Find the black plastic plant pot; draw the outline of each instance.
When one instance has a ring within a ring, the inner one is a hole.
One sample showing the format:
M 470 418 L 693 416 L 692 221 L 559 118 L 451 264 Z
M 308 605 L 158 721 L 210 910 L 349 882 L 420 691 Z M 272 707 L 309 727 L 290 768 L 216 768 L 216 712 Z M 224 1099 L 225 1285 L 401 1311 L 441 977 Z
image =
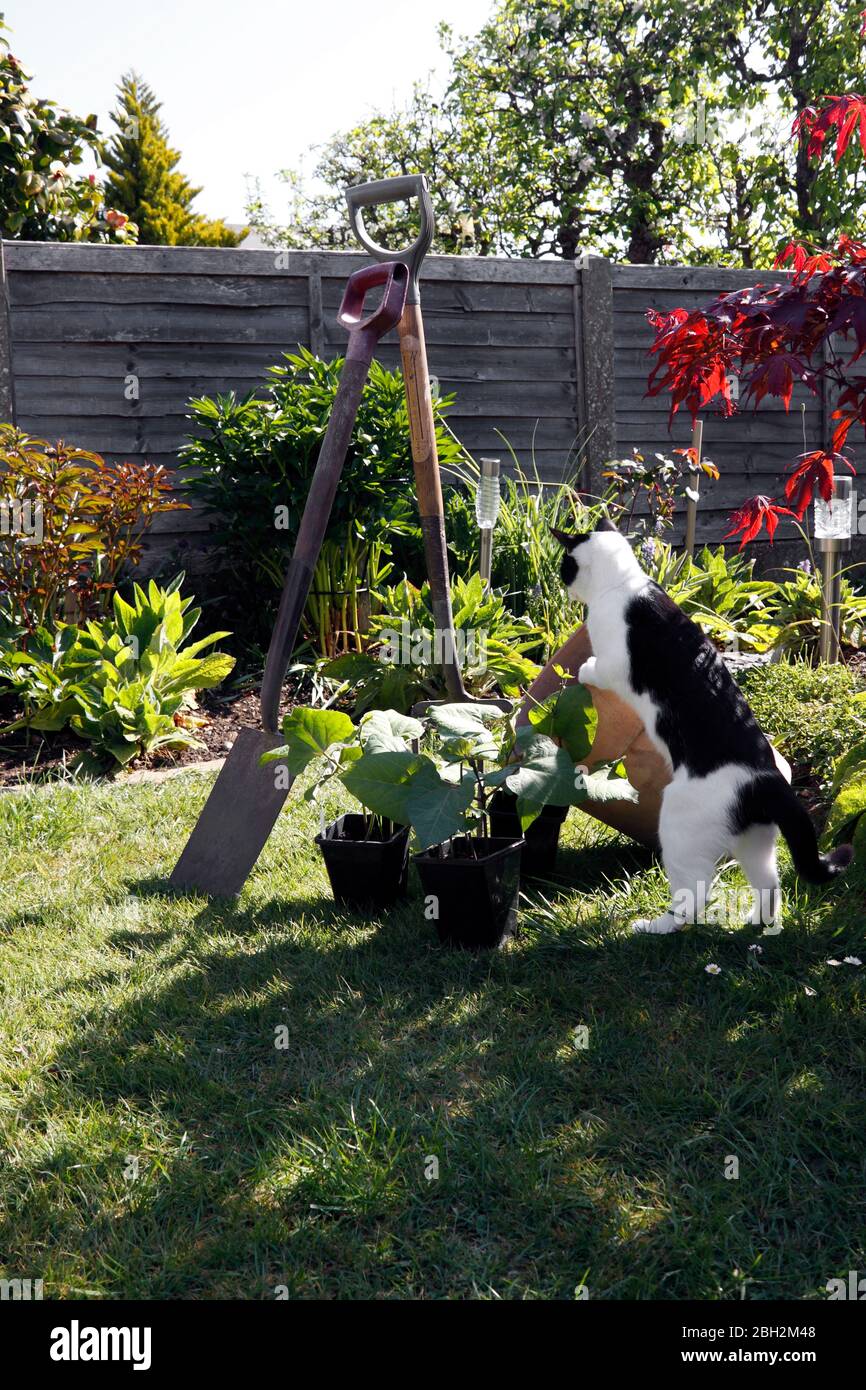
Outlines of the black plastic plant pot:
M 409 853 L 409 828 L 395 825 L 388 821 L 375 821 L 371 830 L 369 817 L 359 813 L 347 813 L 329 825 L 315 839 L 324 860 L 335 901 L 342 904 L 388 906 L 406 893 Z
M 521 864 L 521 873 L 524 878 L 545 877 L 554 871 L 560 833 L 569 808 L 550 805 L 545 806 L 534 822 L 523 833 L 517 811 L 517 798 L 507 791 L 501 789 L 491 799 L 488 809 L 491 836 L 515 838 L 522 834 L 525 840 Z
M 516 933 L 522 838 L 482 838 L 459 836 L 414 856 L 425 898 L 435 898 L 437 914 L 435 918 L 440 942 L 472 950 L 495 949 Z

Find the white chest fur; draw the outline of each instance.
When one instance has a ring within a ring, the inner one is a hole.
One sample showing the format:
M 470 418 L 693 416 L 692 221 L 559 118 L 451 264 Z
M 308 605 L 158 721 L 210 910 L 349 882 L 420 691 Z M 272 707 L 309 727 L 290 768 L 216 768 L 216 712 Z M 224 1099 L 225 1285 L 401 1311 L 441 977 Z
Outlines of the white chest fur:
M 641 719 L 652 743 L 663 757 L 670 763 L 669 749 L 656 733 L 658 710 L 648 694 L 638 694 L 632 687 L 628 646 L 628 629 L 625 617 L 627 605 L 646 583 L 645 577 L 641 582 L 628 582 L 602 592 L 588 605 L 587 626 L 594 655 L 599 688 L 609 690 L 634 709 Z

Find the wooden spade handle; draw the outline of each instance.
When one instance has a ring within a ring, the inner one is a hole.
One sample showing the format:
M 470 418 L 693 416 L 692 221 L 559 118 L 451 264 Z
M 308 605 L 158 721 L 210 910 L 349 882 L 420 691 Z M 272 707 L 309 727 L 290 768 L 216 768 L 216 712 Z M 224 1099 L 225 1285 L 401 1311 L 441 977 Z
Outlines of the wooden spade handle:
M 435 427 L 431 396 L 423 323 L 419 306 L 406 304 L 398 326 L 401 357 L 409 418 L 411 445 L 419 509 L 422 516 L 444 516 L 444 511 L 435 435 Z
M 434 620 L 443 642 L 443 672 L 448 693 L 452 700 L 465 701 L 469 699 L 462 681 L 455 642 L 444 521 L 444 507 L 440 476 L 424 333 L 420 305 L 406 303 L 398 325 L 398 331 L 409 422 L 412 456 Z

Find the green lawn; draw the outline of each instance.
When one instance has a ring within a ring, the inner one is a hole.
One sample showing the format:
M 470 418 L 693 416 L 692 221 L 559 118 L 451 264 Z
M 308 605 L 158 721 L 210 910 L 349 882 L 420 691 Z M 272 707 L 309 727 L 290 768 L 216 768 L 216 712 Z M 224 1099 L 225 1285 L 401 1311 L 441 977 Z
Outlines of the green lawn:
M 238 906 L 165 896 L 164 879 L 207 791 L 207 781 L 190 774 L 159 786 L 41 790 L 0 797 L 4 851 L 0 960 L 2 1034 L 0 1263 L 4 1277 L 44 1278 L 47 1297 L 264 1298 L 284 1284 L 292 1297 L 570 1298 L 583 1282 L 592 1298 L 822 1298 L 827 1279 L 866 1268 L 864 968 L 826 965 L 827 957 L 866 956 L 865 874 L 858 866 L 834 894 L 805 896 L 786 872 L 787 929 L 750 955 L 759 930 L 704 927 L 670 938 L 632 938 L 627 920 L 661 910 L 666 890 L 652 858 L 572 813 L 565 828 L 561 883 L 524 904 L 520 939 L 498 955 L 476 958 L 439 949 L 418 895 L 379 922 L 336 909 L 328 894 L 309 808 L 293 798 Z M 727 1156 L 739 1158 L 739 1180 L 725 1179 Z M 589 1026 L 589 1048 L 574 1045 L 578 1026 Z M 286 1026 L 287 1048 L 275 1047 L 276 1029 Z

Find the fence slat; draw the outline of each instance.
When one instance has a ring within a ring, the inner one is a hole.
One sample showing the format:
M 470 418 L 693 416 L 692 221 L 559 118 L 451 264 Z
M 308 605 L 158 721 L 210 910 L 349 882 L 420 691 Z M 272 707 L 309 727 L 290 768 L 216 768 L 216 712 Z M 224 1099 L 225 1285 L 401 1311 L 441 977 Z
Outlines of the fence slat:
M 581 261 L 582 309 L 582 350 L 587 437 L 585 446 L 587 463 L 587 485 L 594 494 L 601 491 L 601 466 L 615 455 L 617 446 L 617 425 L 614 401 L 613 283 L 611 264 L 602 257 L 588 255 Z

